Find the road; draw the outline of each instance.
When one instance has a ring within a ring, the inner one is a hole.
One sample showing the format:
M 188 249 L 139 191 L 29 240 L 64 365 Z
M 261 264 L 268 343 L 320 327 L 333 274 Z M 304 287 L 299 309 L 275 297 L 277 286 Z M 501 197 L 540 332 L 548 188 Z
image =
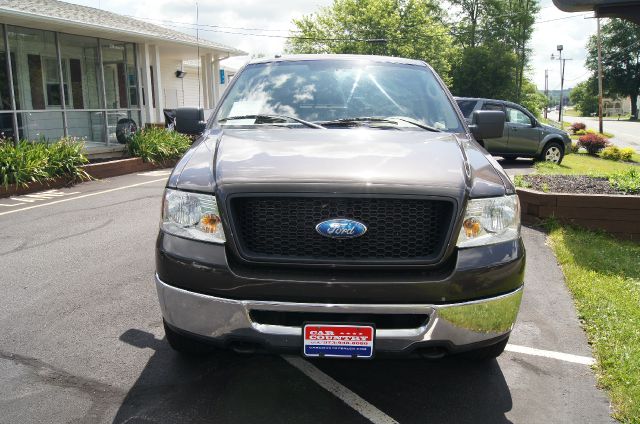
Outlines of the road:
M 193 359 L 184 358 L 171 351 L 165 340 L 153 282 L 153 252 L 165 171 L 118 177 L 42 194 L 0 200 L 0 387 L 0 422 L 5 423 L 243 422 L 438 423 L 610 423 L 608 397 L 595 387 L 595 379 L 589 365 L 591 353 L 556 262 L 545 242 L 545 235 L 534 228 L 523 229 L 528 255 L 525 297 L 508 349 L 499 359 L 482 365 L 455 358 L 432 362 L 420 360 L 312 361 L 274 355 L 239 356 L 229 352 Z
M 612 143 L 620 147 L 631 147 L 635 148 L 637 152 L 640 152 L 640 122 L 637 122 L 625 120 L 618 121 L 614 119 L 605 118 L 603 125 L 603 131 L 614 134 L 614 138 L 610 139 Z M 564 119 L 567 122 L 584 122 L 590 128 L 597 130 L 599 125 L 597 117 L 581 117 L 565 116 Z

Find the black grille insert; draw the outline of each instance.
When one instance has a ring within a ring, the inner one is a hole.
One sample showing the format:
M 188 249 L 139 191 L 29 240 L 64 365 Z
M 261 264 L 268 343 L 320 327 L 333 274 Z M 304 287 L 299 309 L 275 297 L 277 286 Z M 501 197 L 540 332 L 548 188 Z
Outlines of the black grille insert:
M 251 197 L 238 196 L 231 199 L 231 214 L 240 252 L 246 259 L 270 262 L 277 261 L 319 263 L 429 263 L 438 258 L 443 250 L 453 215 L 453 203 L 447 200 L 406 198 L 261 196 Z M 363 236 L 351 239 L 332 239 L 318 234 L 315 229 L 317 223 L 334 218 L 345 218 L 357 220 L 365 224 L 368 229 Z
M 409 329 L 418 328 L 424 325 L 428 322 L 429 318 L 428 314 L 378 314 L 356 313 L 352 314 L 346 313 L 299 312 L 290 312 L 259 310 L 250 310 L 250 317 L 252 321 L 261 324 L 276 325 L 294 327 L 302 327 L 305 322 L 341 324 L 360 323 L 369 323 L 374 324 L 377 329 Z

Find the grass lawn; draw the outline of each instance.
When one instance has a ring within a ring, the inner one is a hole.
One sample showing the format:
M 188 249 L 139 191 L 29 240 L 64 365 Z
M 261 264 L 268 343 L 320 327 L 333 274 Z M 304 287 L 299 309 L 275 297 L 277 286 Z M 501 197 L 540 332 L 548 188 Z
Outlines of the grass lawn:
M 549 239 L 564 273 L 567 284 L 574 298 L 578 313 L 597 361 L 595 369 L 599 385 L 608 391 L 611 399 L 615 418 L 625 423 L 640 423 L 640 245 L 615 239 L 607 235 L 583 230 L 552 225 Z
M 582 175 L 601 176 L 605 177 L 615 173 L 622 172 L 632 168 L 638 169 L 637 165 L 609 160 L 602 159 L 585 154 L 579 153 L 574 154 L 569 154 L 564 157 L 563 162 L 559 165 L 548 162 L 536 162 L 535 167 L 538 174 L 553 174 L 576 175 Z M 638 154 L 633 157 L 639 161 Z

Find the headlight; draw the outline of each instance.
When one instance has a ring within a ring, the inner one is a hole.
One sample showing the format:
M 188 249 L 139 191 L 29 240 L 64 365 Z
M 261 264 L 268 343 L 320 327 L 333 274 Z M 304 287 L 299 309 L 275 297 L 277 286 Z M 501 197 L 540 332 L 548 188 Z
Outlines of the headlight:
M 457 247 L 469 247 L 492 244 L 519 238 L 520 232 L 520 212 L 519 203 L 517 195 L 510 195 L 501 197 L 481 199 L 472 199 L 468 202 L 462 226 L 457 243 Z
M 209 242 L 224 243 L 225 238 L 215 196 L 203 194 L 193 193 L 170 189 L 166 189 L 164 195 L 162 213 L 161 229 L 167 233 L 182 237 Z

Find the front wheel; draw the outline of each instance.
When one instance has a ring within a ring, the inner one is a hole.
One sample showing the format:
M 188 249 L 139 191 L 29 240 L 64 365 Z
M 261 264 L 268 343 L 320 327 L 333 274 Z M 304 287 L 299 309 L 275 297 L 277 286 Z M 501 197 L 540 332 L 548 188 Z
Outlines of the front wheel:
M 555 142 L 549 142 L 544 148 L 541 154 L 541 159 L 545 161 L 554 163 L 559 165 L 562 161 L 564 156 L 564 152 L 561 145 Z

